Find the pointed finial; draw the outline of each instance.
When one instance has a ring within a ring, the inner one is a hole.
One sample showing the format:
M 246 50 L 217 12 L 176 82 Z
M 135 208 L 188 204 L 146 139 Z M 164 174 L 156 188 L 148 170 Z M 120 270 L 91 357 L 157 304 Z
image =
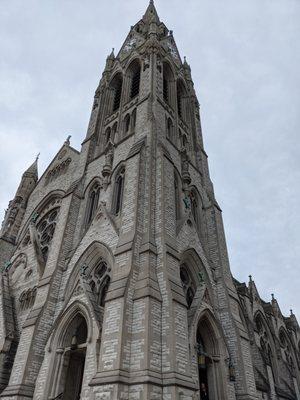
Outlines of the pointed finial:
M 65 144 L 66 145 L 70 145 L 70 143 L 71 135 L 69 135 L 65 141 L 64 145 Z
M 25 174 L 25 176 L 29 174 L 34 175 L 34 176 L 37 180 L 38 176 L 38 161 L 40 154 L 39 152 L 34 161 L 27 169 L 23 174 L 23 177 Z
M 293 316 L 293 311 L 294 310 L 290 309 L 290 316 Z
M 159 23 L 159 17 L 156 10 L 153 0 L 150 0 L 148 7 L 145 14 L 144 13 L 143 19 L 145 22 L 150 23 L 154 22 Z
M 115 58 L 115 54 L 114 53 L 115 47 L 114 49 L 113 47 L 111 52 L 107 57 L 107 62 L 111 61 L 109 60 L 114 60 Z
M 276 300 L 274 298 L 274 294 L 273 293 L 271 294 L 272 300 L 272 301 Z
M 249 275 L 249 282 L 252 282 L 252 275 Z

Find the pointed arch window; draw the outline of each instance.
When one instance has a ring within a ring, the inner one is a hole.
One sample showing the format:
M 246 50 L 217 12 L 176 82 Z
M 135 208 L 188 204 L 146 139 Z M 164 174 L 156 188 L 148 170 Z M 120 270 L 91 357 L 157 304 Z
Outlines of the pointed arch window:
M 32 307 L 35 301 L 35 300 L 37 289 L 38 288 L 34 287 L 31 289 L 26 290 L 28 291 L 23 291 L 20 296 L 19 299 L 20 306 L 20 310 L 24 311 Z
M 132 72 L 132 78 L 131 85 L 130 98 L 132 99 L 138 95 L 139 95 L 140 87 L 140 80 L 141 68 L 139 63 L 136 63 L 136 64 Z
M 280 345 L 282 349 L 286 363 L 287 363 L 290 370 L 290 373 L 293 374 L 294 365 L 293 358 L 291 353 L 291 349 L 290 342 L 286 333 L 283 328 L 281 328 L 279 333 L 279 337 Z
M 129 136 L 130 130 L 130 123 L 131 117 L 130 119 L 130 114 L 127 114 L 124 119 L 124 136 L 125 138 L 128 134 Z
M 105 149 L 106 146 L 111 138 L 111 128 L 109 127 L 105 130 L 104 139 L 104 143 L 103 148 Z
M 110 272 L 111 271 L 106 262 L 101 258 L 96 265 L 96 266 L 92 271 L 89 278 L 89 284 L 91 288 L 92 292 L 93 292 L 97 299 L 97 303 L 102 307 L 104 307 L 105 303 L 106 296 L 108 291 L 111 279 Z
M 112 80 L 109 86 L 110 92 L 109 111 L 108 115 L 110 112 L 114 112 L 118 110 L 120 106 L 122 92 L 123 82 L 123 78 L 121 73 L 119 73 L 115 75 L 115 76 Z
M 188 106 L 187 108 L 188 102 L 188 97 L 186 88 L 184 84 L 181 80 L 177 80 L 177 107 L 178 117 L 185 122 L 188 122 Z
M 100 186 L 99 182 L 96 182 L 92 187 L 89 192 L 88 196 L 86 212 L 86 218 L 85 225 L 88 226 L 92 221 L 96 212 L 98 205 L 100 194 Z
M 140 70 L 139 70 L 135 72 L 132 78 L 131 93 L 131 98 L 133 98 L 139 94 L 140 80 Z
M 136 109 L 134 109 L 131 115 L 131 131 L 133 132 L 135 131 L 136 121 Z
M 132 61 L 128 68 L 126 72 L 126 78 L 127 82 L 126 86 L 127 88 L 125 96 L 126 101 L 130 100 L 134 98 L 139 95 L 140 90 L 141 72 L 141 65 L 139 59 L 134 59 L 136 60 Z
M 263 361 L 267 364 L 266 365 L 270 367 L 272 374 L 274 382 L 275 382 L 275 363 L 272 350 L 271 347 L 271 337 L 268 330 L 267 325 L 267 324 L 263 319 L 262 315 L 258 313 L 255 317 L 254 320 L 255 327 L 258 335 L 259 347 Z
M 194 283 L 188 267 L 187 264 L 183 263 L 180 267 L 180 277 L 183 289 L 188 307 L 189 308 L 190 308 L 193 301 L 196 289 L 196 287 Z
M 25 281 L 29 280 L 32 276 L 33 272 L 32 269 L 29 269 L 25 275 Z
M 116 136 L 118 123 L 116 122 L 115 122 L 112 128 L 111 137 L 112 141 L 114 141 Z
M 180 197 L 179 184 L 179 180 L 178 176 L 176 172 L 174 172 L 174 182 L 175 200 L 175 212 L 176 220 L 179 220 L 180 218 L 180 203 L 181 205 Z
M 40 243 L 42 253 L 45 261 L 47 260 L 50 246 L 53 238 L 57 222 L 57 220 L 59 212 L 59 208 L 54 208 L 45 215 L 38 224 L 37 227 L 37 231 Z
M 174 126 L 171 118 L 167 118 L 167 138 L 171 141 L 173 142 L 174 140 Z
M 167 102 L 168 104 L 169 100 L 169 83 L 164 75 L 163 80 L 163 97 L 166 103 Z
M 169 64 L 165 61 L 163 64 L 163 98 L 165 102 L 173 108 L 174 108 L 174 97 L 173 93 L 175 93 L 174 86 L 175 81 L 174 79 L 174 75 Z
M 115 215 L 119 215 L 121 211 L 122 207 L 123 199 L 124 186 L 125 174 L 125 169 L 123 166 L 120 171 L 117 175 L 115 181 L 114 189 L 113 204 L 113 211 Z
M 187 147 L 188 143 L 187 135 L 181 131 L 180 133 L 181 145 L 183 149 L 187 149 L 188 151 Z

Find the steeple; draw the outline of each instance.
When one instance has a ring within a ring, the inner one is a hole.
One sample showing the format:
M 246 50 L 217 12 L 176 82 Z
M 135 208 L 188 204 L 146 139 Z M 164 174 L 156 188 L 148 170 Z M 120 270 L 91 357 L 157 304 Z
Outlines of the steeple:
M 148 7 L 143 17 L 143 21 L 146 23 L 150 23 L 155 22 L 158 24 L 160 23 L 159 17 L 155 7 L 154 2 L 153 0 L 150 0 Z

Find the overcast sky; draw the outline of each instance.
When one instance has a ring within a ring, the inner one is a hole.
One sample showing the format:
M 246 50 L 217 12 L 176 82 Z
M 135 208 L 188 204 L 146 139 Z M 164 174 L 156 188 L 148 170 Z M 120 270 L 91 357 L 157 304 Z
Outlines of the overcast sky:
M 155 0 L 160 19 L 172 30 L 182 56 L 186 55 L 191 68 L 200 104 L 205 147 L 209 157 L 210 168 L 217 198 L 222 208 L 232 271 L 236 278 L 248 282 L 248 275 L 252 273 L 262 297 L 269 302 L 272 292 L 278 300 L 283 313 L 288 314 L 290 308 L 295 309 L 300 323 L 300 214 L 300 157 L 299 133 L 300 83 L 300 0 Z M 94 93 L 101 75 L 106 57 L 113 47 L 119 49 L 131 26 L 141 18 L 147 6 L 147 0 L 0 0 L 0 220 L 9 201 L 13 197 L 22 173 L 34 159 L 37 153 L 41 152 L 39 167 L 41 174 L 68 135 L 72 134 L 72 145 L 78 149 L 86 133 Z

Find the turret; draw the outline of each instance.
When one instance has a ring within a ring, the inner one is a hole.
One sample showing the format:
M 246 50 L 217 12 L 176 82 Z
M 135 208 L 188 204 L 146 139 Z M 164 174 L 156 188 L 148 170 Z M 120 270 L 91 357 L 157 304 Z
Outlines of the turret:
M 25 212 L 28 199 L 30 195 L 35 187 L 38 180 L 38 156 L 33 164 L 23 173 L 20 184 L 18 188 L 14 199 L 9 202 L 8 208 L 5 213 L 5 215 L 0 234 L 0 236 L 14 243 L 18 233 Z

